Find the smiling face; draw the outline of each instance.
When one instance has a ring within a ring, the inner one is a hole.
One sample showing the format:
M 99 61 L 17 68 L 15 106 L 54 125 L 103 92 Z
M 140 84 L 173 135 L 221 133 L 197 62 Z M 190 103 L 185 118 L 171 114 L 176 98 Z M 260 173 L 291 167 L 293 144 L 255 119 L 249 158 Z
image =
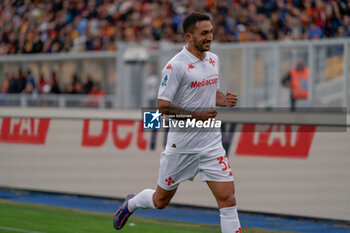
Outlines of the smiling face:
M 213 27 L 210 21 L 204 20 L 196 22 L 193 32 L 190 32 L 186 33 L 186 36 L 189 46 L 197 50 L 202 53 L 210 50 L 211 43 L 213 39 Z

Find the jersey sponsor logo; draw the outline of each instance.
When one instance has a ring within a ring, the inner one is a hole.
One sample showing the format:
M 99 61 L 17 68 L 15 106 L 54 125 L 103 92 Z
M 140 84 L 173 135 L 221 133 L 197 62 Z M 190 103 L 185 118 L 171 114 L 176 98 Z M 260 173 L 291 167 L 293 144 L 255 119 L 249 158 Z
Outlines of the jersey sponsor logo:
M 146 129 L 160 129 L 161 127 L 161 112 L 160 114 L 158 108 L 157 111 L 147 111 L 143 112 L 143 128 Z
M 167 70 L 172 70 L 173 72 L 173 69 L 171 65 L 172 64 L 168 64 L 166 67 Z
M 294 158 L 307 159 L 316 128 L 316 126 L 303 125 L 299 126 L 283 125 L 268 125 L 248 124 L 244 124 L 242 130 L 236 150 L 237 155 L 266 156 L 271 157 Z
M 204 86 L 215 84 L 218 82 L 218 78 L 213 78 L 211 79 L 204 79 L 201 81 L 200 82 L 196 81 L 192 81 L 191 84 L 191 88 L 203 87 Z
M 209 62 L 214 68 L 215 66 L 215 59 L 214 61 L 211 57 L 209 60 Z
M 50 122 L 50 119 L 21 118 L 14 119 L 8 118 L 3 118 L 1 126 L 0 135 L 0 143 L 7 143 L 30 144 L 34 144 L 41 145 L 45 144 Z
M 166 86 L 168 81 L 168 75 L 165 75 L 161 84 L 161 86 Z
M 188 69 L 190 70 L 195 68 L 196 67 L 191 64 L 188 64 Z

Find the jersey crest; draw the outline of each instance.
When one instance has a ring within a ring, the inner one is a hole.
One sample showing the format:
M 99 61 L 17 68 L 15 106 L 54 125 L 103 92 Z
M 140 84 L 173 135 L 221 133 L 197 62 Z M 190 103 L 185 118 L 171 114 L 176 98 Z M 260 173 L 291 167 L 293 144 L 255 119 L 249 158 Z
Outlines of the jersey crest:
M 215 59 L 214 61 L 211 57 L 209 60 L 210 65 L 211 63 L 214 68 L 215 66 Z

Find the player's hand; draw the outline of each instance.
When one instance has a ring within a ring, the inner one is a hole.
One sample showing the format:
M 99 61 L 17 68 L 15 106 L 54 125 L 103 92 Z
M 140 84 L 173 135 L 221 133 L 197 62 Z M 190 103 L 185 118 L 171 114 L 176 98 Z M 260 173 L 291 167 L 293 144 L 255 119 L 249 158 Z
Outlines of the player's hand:
M 226 97 L 227 107 L 232 107 L 236 106 L 237 102 L 238 99 L 236 94 L 229 91 L 226 92 Z
M 214 109 L 207 109 L 209 110 L 205 110 L 201 112 L 196 113 L 195 117 L 197 120 L 204 121 L 208 120 L 210 118 L 215 118 L 216 114 L 217 116 L 217 111 Z

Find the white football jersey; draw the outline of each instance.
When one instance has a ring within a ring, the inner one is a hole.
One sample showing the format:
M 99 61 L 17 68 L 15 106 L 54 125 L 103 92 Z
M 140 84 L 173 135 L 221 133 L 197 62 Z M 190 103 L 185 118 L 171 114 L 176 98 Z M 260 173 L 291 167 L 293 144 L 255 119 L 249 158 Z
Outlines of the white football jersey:
M 158 99 L 166 100 L 186 110 L 193 111 L 201 111 L 209 108 L 214 109 L 216 106 L 216 93 L 219 88 L 219 60 L 217 56 L 210 52 L 205 52 L 205 57 L 202 61 L 189 52 L 185 46 L 181 51 L 170 60 L 162 71 L 162 78 L 159 89 L 158 95 Z M 206 129 L 202 128 L 182 129 L 184 130 L 170 128 L 167 139 L 166 151 L 176 153 L 199 153 L 199 152 L 215 150 L 222 147 L 221 137 L 221 130 L 217 128 Z

